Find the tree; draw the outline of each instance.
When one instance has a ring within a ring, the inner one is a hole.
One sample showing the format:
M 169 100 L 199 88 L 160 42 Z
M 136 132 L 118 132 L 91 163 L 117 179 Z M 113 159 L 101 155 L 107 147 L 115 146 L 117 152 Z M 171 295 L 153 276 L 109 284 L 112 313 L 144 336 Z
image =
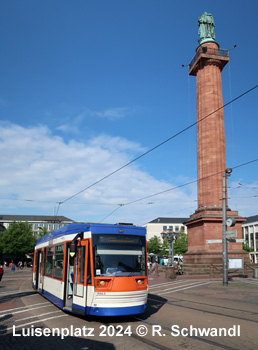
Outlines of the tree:
M 0 241 L 0 246 L 3 254 L 8 254 L 15 258 L 22 259 L 26 253 L 32 253 L 34 250 L 35 242 L 36 240 L 31 229 L 29 224 L 26 222 L 12 222 L 6 231 L 1 232 Z
M 175 254 L 180 255 L 181 255 L 187 251 L 188 249 L 188 243 L 187 234 L 181 231 L 180 231 L 177 239 L 174 244 L 174 250 Z
M 248 252 L 252 252 L 253 251 L 252 247 L 251 249 L 247 243 L 243 243 L 243 250 L 244 250 Z
M 161 239 L 155 235 L 155 236 L 149 239 L 147 243 L 147 249 L 149 255 L 151 253 L 156 254 L 160 254 L 161 250 Z
M 161 249 L 160 255 L 164 256 L 168 256 L 169 250 L 169 244 L 167 240 L 164 240 L 162 244 Z

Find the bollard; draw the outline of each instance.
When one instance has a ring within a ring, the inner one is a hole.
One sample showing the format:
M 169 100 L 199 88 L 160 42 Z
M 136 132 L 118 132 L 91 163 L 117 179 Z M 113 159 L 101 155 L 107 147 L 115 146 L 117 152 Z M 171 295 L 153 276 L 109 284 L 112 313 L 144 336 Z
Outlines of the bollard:
M 254 268 L 253 271 L 253 278 L 258 278 L 258 268 Z
M 176 279 L 176 276 L 174 267 L 167 267 L 166 270 L 165 278 L 168 279 Z

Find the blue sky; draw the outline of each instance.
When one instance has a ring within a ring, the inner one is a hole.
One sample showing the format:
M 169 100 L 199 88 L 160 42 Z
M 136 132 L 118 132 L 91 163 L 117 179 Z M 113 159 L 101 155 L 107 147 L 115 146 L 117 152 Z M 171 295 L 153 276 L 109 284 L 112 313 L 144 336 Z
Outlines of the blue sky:
M 57 202 L 62 202 L 188 126 L 196 121 L 195 102 L 196 96 L 195 77 L 189 77 L 186 65 L 192 60 L 198 43 L 198 17 L 204 12 L 212 13 L 214 18 L 216 39 L 222 49 L 231 49 L 236 44 L 236 48 L 230 51 L 230 62 L 222 71 L 223 98 L 224 104 L 258 84 L 257 58 L 258 1 L 219 1 L 125 0 L 73 1 L 69 0 L 19 1 L 0 1 L 0 159 L 1 163 L 0 192 L 0 214 L 26 214 L 51 215 L 58 210 L 58 214 L 80 221 L 129 222 L 143 224 L 159 216 L 188 217 L 197 207 L 196 183 L 131 205 L 118 206 L 195 180 L 197 175 L 196 164 L 196 131 L 194 127 L 129 166 L 58 207 Z M 258 89 L 256 89 L 224 109 L 227 165 L 233 167 L 258 158 L 257 145 L 258 115 Z M 234 170 L 229 181 L 229 206 L 244 216 L 256 215 L 258 198 L 258 161 Z

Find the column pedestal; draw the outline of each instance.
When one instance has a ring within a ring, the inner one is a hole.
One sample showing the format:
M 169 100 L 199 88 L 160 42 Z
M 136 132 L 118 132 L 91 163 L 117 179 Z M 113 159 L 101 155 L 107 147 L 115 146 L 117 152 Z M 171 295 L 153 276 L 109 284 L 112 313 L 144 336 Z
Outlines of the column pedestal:
M 184 255 L 184 264 L 222 264 L 223 259 L 222 254 L 223 250 L 222 243 L 216 242 L 208 242 L 211 241 L 222 241 L 222 209 L 218 210 L 217 208 L 211 208 L 204 210 L 196 210 L 196 211 L 185 224 L 188 230 L 188 251 Z M 242 249 L 242 242 L 236 242 L 232 243 L 228 243 L 228 258 L 238 258 L 243 257 L 246 263 L 249 261 L 249 254 Z M 237 231 L 236 239 L 242 239 L 242 223 L 246 219 L 239 216 L 237 211 L 227 210 L 227 217 L 234 217 L 236 220 L 236 224 L 234 227 Z

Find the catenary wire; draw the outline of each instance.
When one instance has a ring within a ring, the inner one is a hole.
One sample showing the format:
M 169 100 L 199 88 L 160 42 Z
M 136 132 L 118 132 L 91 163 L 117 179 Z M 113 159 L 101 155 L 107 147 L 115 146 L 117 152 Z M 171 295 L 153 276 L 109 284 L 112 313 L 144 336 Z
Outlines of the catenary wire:
M 127 206 L 152 197 L 172 191 L 186 186 L 206 179 L 216 175 L 224 173 L 224 170 L 204 177 L 199 179 L 194 180 L 178 186 L 173 187 L 163 191 L 140 198 L 123 204 L 119 204 L 119 207 L 109 214 L 103 219 L 102 218 L 101 222 L 105 220 L 107 217 L 111 216 L 113 212 L 117 211 L 119 209 L 123 206 Z M 239 168 L 253 163 L 258 161 L 258 157 L 257 159 L 252 160 L 238 165 L 231 168 L 234 169 Z
M 252 91 L 258 87 L 258 85 L 256 85 L 222 106 L 217 109 L 194 123 L 183 129 L 169 138 L 155 146 L 121 167 L 112 172 L 88 186 L 80 191 L 69 197 L 63 201 L 57 202 L 58 206 L 56 213 L 56 216 L 59 209 L 60 205 L 64 203 L 90 188 L 101 182 L 119 171 L 133 163 L 148 154 L 181 134 L 199 123 L 210 116 L 217 112 L 221 109 L 231 104 Z M 257 161 L 255 159 L 254 161 L 248 162 L 232 168 L 233 169 L 246 165 L 255 161 Z M 178 188 L 176 187 L 171 189 L 163 191 L 155 195 L 161 194 L 172 190 Z M 180 186 L 181 187 L 185 186 L 192 183 L 196 182 L 198 180 L 196 180 Z M 135 202 L 140 200 L 136 200 L 129 203 L 127 203 L 127 205 Z M 144 199 L 152 197 L 153 195 L 142 198 Z M 35 200 L 24 200 L 27 201 L 34 201 L 35 203 Z
M 119 209 L 119 208 L 123 206 L 132 204 L 148 198 L 152 197 L 177 189 L 207 178 L 207 177 L 198 180 L 194 180 L 190 182 L 159 192 L 130 202 L 124 204 L 108 203 L 98 203 L 94 202 L 94 205 L 108 206 L 112 206 L 117 205 L 120 207 L 117 208 L 108 215 L 109 216 L 115 211 Z M 30 199 L 5 198 L 0 198 L 0 200 L 24 201 L 27 202 L 50 203 L 55 204 L 60 204 L 63 202 L 42 201 Z M 239 186 L 235 187 L 228 187 L 229 191 L 231 189 L 237 189 L 243 186 L 252 189 L 258 189 L 258 187 L 250 187 L 246 186 L 249 184 L 243 184 L 239 183 Z M 258 159 L 254 159 L 254 160 L 247 162 L 243 163 L 232 168 L 233 169 L 241 167 L 252 163 L 258 161 Z M 228 199 L 237 198 L 249 198 L 258 197 L 257 195 L 253 195 L 255 196 L 241 197 L 231 197 L 233 196 L 228 197 Z M 83 202 L 77 203 L 71 203 L 71 205 L 76 205 L 91 204 L 93 203 L 87 202 L 89 203 Z M 148 204 L 156 204 L 153 202 L 147 202 L 149 203 L 144 203 L 144 205 Z M 208 177 L 217 175 L 218 173 L 210 175 Z M 193 200 L 194 203 L 198 200 Z M 103 221 L 106 217 L 102 220 Z
M 252 91 L 258 87 L 258 83 L 257 85 L 251 88 L 225 104 L 207 115 L 198 121 L 195 122 L 175 134 L 157 145 L 127 163 L 110 173 L 88 186 L 71 196 L 65 199 L 64 201 L 60 202 L 59 206 L 70 200 L 76 196 L 82 193 L 101 182 L 121 170 L 130 165 L 141 158 L 155 150 L 181 134 L 188 130 L 202 121 L 224 108 L 241 98 Z

